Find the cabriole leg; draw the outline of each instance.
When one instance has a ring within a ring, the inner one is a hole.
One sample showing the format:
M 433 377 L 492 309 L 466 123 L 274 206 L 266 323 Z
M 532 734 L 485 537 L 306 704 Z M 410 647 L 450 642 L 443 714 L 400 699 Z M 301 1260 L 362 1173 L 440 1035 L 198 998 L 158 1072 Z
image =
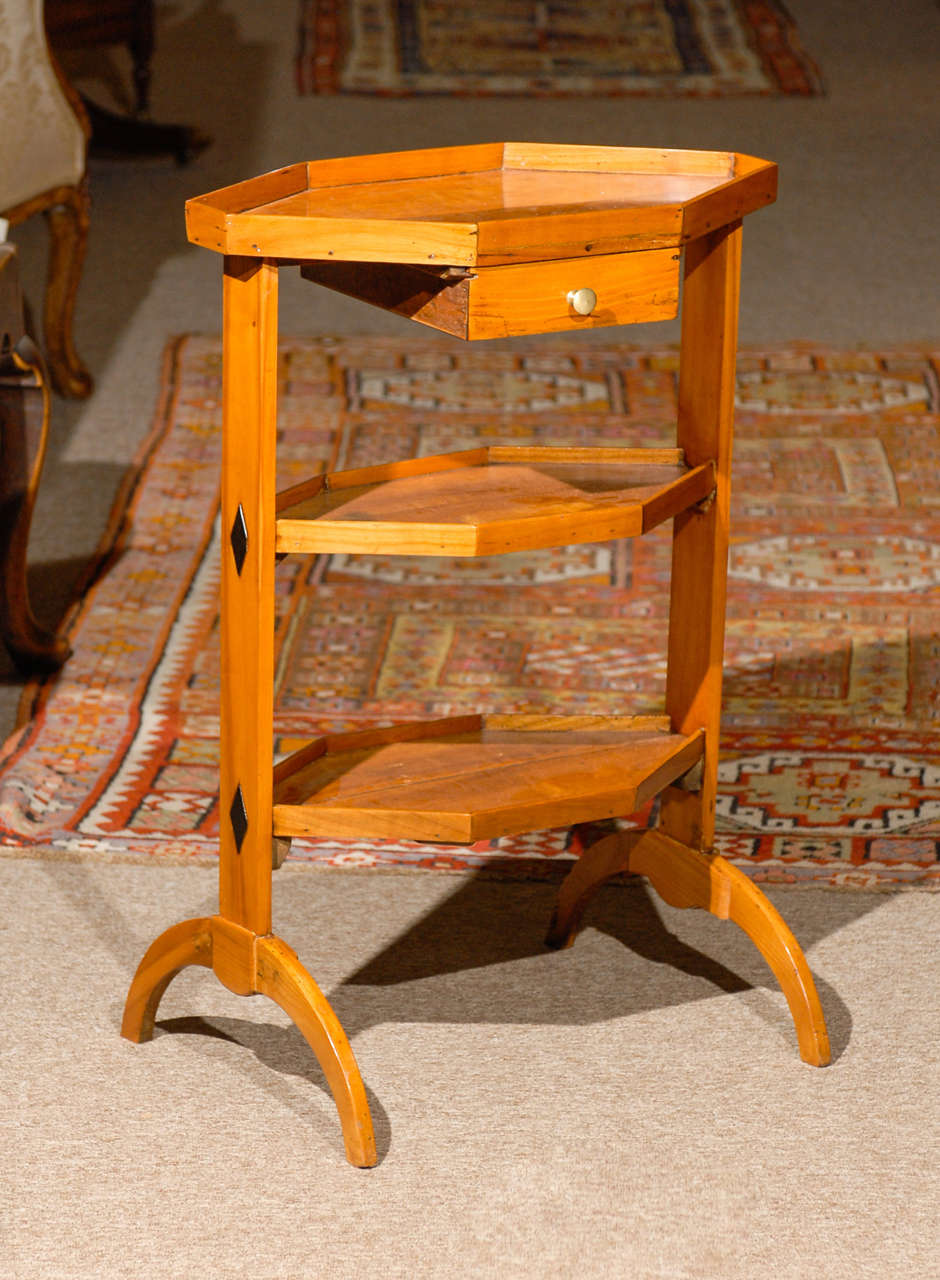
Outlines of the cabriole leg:
M 53 385 L 56 391 L 63 396 L 80 399 L 88 397 L 93 389 L 92 377 L 75 350 L 73 335 L 73 322 L 76 298 L 86 251 L 89 225 L 87 189 L 83 186 L 62 188 L 60 199 L 45 211 L 50 234 L 50 252 L 44 312 L 44 326 L 48 364 Z

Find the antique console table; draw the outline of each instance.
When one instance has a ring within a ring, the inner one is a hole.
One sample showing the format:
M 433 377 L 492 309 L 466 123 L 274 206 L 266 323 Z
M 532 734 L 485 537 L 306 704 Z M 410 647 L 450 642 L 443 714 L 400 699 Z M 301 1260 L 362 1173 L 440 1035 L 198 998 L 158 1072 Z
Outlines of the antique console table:
M 330 1006 L 291 948 L 272 932 L 271 877 L 292 837 L 387 838 L 459 843 L 628 814 L 657 792 L 662 799 L 656 828 L 606 836 L 579 859 L 562 887 L 547 941 L 556 948 L 572 942 L 585 904 L 600 883 L 621 870 L 644 874 L 669 904 L 700 907 L 741 926 L 761 951 L 786 993 L 804 1061 L 823 1066 L 830 1057 L 824 1019 L 806 959 L 780 915 L 752 882 L 713 851 L 724 624 L 741 219 L 776 198 L 776 165 L 735 153 L 505 143 L 301 163 L 188 202 L 188 238 L 224 255 L 224 375 L 220 903 L 218 915 L 173 925 L 150 946 L 130 987 L 122 1031 L 132 1041 L 151 1037 L 158 1002 L 173 976 L 190 963 L 205 965 L 235 994 L 265 993 L 284 1008 L 311 1044 L 331 1085 L 351 1163 L 368 1167 L 376 1158 L 366 1094 L 349 1042 Z M 670 518 L 674 524 L 665 714 L 636 717 L 468 716 L 321 737 L 273 766 L 274 567 L 279 553 L 479 556 L 639 535 Z M 315 477 L 275 494 L 278 272 L 289 264 L 311 280 L 468 340 L 581 329 L 671 318 L 683 304 L 675 449 L 490 447 Z

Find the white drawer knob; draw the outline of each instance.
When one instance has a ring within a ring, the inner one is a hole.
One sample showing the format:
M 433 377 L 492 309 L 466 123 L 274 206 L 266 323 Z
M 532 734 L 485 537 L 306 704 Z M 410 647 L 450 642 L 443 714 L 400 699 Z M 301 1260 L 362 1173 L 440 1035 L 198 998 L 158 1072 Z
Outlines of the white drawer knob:
M 581 288 L 567 293 L 567 301 L 576 313 L 583 316 L 591 315 L 597 303 L 597 295 L 591 288 Z

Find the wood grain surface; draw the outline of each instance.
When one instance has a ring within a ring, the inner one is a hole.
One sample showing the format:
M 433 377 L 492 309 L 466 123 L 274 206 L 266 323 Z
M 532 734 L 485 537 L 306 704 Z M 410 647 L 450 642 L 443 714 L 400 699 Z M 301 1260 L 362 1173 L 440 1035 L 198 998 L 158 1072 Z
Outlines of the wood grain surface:
M 521 727 L 508 716 L 494 722 L 483 717 L 477 727 L 424 734 L 415 726 L 405 726 L 401 738 L 390 728 L 381 741 L 353 734 L 321 751 L 315 743 L 296 764 L 280 772 L 275 793 L 274 824 L 278 836 L 367 837 L 460 843 L 631 813 L 669 782 L 687 772 L 702 755 L 702 735 L 677 735 L 626 720 L 619 728 L 584 722 L 577 728 L 546 727 L 535 718 Z
M 776 165 L 734 153 L 516 143 L 436 149 L 311 162 L 293 166 L 197 197 L 187 204 L 187 228 L 191 241 L 228 254 L 349 262 L 481 266 L 619 254 L 672 247 L 743 217 L 776 197 Z
M 275 546 L 278 552 L 477 556 L 637 536 L 706 498 L 715 488 L 711 463 L 687 470 L 676 450 L 535 450 L 494 448 L 414 460 L 323 477 L 295 487 L 280 497 Z

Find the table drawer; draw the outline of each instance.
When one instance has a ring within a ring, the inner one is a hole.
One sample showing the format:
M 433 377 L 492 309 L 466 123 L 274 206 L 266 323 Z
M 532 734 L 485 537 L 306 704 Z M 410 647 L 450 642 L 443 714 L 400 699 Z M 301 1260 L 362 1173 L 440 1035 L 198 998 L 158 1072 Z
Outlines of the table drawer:
M 679 290 L 679 253 L 674 247 L 628 253 L 479 268 L 469 280 L 466 336 L 470 339 L 485 339 L 672 319 L 677 313 Z
M 321 260 L 303 262 L 300 270 L 305 278 L 465 339 L 486 339 L 671 319 L 678 311 L 680 254 L 675 247 L 530 263 L 465 268 L 402 264 L 336 262 Z

